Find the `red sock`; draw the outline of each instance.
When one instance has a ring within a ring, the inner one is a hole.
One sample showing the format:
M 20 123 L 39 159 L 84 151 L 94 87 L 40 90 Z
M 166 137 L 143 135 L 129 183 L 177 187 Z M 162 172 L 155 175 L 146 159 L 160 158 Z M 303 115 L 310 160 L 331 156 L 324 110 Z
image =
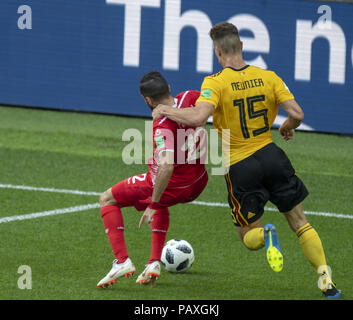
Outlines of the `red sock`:
M 164 208 L 166 209 L 161 209 L 157 210 L 153 217 L 152 226 L 152 238 L 151 255 L 148 264 L 156 260 L 160 260 L 164 244 L 169 226 L 169 212 L 168 208 Z
M 104 223 L 105 231 L 107 235 L 113 251 L 115 257 L 118 261 L 118 263 L 123 263 L 128 257 L 127 251 L 124 238 L 124 225 L 121 210 L 118 206 L 112 205 L 102 206 L 100 211 Z

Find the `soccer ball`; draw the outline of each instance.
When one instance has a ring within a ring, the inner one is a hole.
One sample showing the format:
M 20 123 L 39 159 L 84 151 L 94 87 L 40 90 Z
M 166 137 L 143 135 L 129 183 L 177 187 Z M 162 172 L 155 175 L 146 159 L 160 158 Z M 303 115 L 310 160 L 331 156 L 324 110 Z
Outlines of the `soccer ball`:
M 161 258 L 161 262 L 164 267 L 167 271 L 175 273 L 187 271 L 192 265 L 194 261 L 194 252 L 192 247 L 187 241 L 179 239 L 172 239 L 167 242 L 164 246 L 162 252 Z

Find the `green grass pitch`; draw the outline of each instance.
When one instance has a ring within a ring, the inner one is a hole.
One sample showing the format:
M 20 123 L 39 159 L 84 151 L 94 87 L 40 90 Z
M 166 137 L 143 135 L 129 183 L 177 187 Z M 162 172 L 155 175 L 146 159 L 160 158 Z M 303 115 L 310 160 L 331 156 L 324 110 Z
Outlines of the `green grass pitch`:
M 195 263 L 186 274 L 171 274 L 163 270 L 155 287 L 142 287 L 136 284 L 134 279 L 121 279 L 113 288 L 101 289 L 96 287 L 97 282 L 110 270 L 113 257 L 104 229 L 98 208 L 19 221 L 0 222 L 0 300 L 35 299 L 155 300 L 159 299 L 174 300 L 234 300 L 267 299 L 309 300 L 324 299 L 317 285 L 317 277 L 313 269 L 304 257 L 297 239 L 280 213 L 270 210 L 265 211 L 263 222 L 276 224 L 284 257 L 284 270 L 275 274 L 266 262 L 264 249 L 255 252 L 247 251 L 238 237 L 232 223 L 228 208 L 190 204 L 171 207 L 170 228 L 166 239 L 181 238 L 191 242 L 195 252 Z M 103 115 L 83 114 L 4 107 L 0 107 L 0 184 L 89 191 L 100 193 L 124 178 L 147 171 L 147 165 L 125 165 L 122 160 L 122 150 L 128 144 L 121 139 L 125 129 L 136 128 L 144 132 L 144 120 Z M 352 240 L 353 220 L 353 138 L 302 132 L 296 132 L 294 140 L 286 142 L 281 139 L 277 130 L 273 130 L 274 141 L 286 151 L 298 173 L 308 187 L 310 194 L 304 203 L 304 210 L 317 213 L 328 212 L 342 215 L 330 216 L 308 215 L 308 219 L 318 232 L 324 245 L 328 265 L 332 268 L 334 281 L 343 292 L 343 299 L 352 299 L 353 278 L 351 274 L 353 266 L 353 244 Z M 0 192 L 0 218 L 98 203 L 98 195 L 87 195 L 16 189 L 1 187 Z M 141 214 L 133 208 L 123 209 L 127 248 L 139 274 L 144 268 L 150 253 L 150 230 L 145 226 L 138 230 L 138 224 Z M 210 176 L 209 182 L 198 201 L 226 203 L 226 188 L 223 176 Z M 21 289 L 17 286 L 21 274 L 17 271 L 21 265 L 30 266 L 32 273 L 32 289 Z

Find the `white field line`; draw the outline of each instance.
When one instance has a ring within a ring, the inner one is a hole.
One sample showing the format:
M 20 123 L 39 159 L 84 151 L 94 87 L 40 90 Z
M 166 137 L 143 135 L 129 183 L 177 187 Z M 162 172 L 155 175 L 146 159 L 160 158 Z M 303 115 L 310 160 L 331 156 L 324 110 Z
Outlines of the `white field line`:
M 60 209 L 56 209 L 47 211 L 39 212 L 28 214 L 18 215 L 1 218 L 0 219 L 0 224 L 15 221 L 19 221 L 31 219 L 48 216 L 64 214 L 68 213 L 84 211 L 87 210 L 97 208 L 100 206 L 99 203 L 94 203 L 92 204 L 82 205 L 76 206 Z
M 90 209 L 99 207 L 98 203 L 84 205 L 47 211 L 21 215 L 0 218 L 0 223 L 8 222 L 12 221 L 19 220 L 31 219 L 39 217 L 60 214 L 83 211 Z M 28 186 L 18 185 L 4 184 L 0 184 L 0 188 L 15 189 L 21 190 L 38 191 L 82 195 L 93 196 L 91 195 L 98 196 L 102 193 L 100 192 L 94 192 L 75 190 L 63 189 L 47 188 Z M 326 212 L 304 211 L 305 214 L 308 215 L 331 217 L 343 219 L 353 219 L 353 215 Z M 194 201 L 189 204 L 197 205 L 215 207 L 229 207 L 227 203 L 214 202 Z M 265 207 L 265 211 L 279 211 L 272 207 Z
M 36 187 L 20 185 L 2 184 L 0 184 L 0 188 L 11 189 L 25 190 L 32 191 L 37 191 L 52 192 L 56 193 L 73 194 L 81 195 L 94 196 L 98 196 L 102 193 L 96 192 L 91 192 L 76 190 L 61 189 L 47 188 Z
M 305 211 L 304 210 L 305 215 L 311 215 L 328 217 L 343 218 L 349 219 L 353 219 L 353 215 L 335 213 L 325 212 Z M 194 201 L 190 203 L 192 204 L 215 207 L 229 207 L 229 205 L 225 203 L 212 202 Z M 265 207 L 265 211 L 272 211 L 277 212 L 279 211 L 275 208 L 271 207 Z

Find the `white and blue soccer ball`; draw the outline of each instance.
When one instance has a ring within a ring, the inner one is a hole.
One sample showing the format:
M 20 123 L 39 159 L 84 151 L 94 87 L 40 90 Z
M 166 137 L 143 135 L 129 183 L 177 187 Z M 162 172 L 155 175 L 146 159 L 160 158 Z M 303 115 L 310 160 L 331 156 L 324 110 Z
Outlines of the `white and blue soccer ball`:
M 184 272 L 188 270 L 192 265 L 195 259 L 194 255 L 194 251 L 191 245 L 187 241 L 180 239 L 172 239 L 167 242 L 164 246 L 162 252 L 161 258 L 161 262 L 165 269 L 170 272 L 175 273 Z

